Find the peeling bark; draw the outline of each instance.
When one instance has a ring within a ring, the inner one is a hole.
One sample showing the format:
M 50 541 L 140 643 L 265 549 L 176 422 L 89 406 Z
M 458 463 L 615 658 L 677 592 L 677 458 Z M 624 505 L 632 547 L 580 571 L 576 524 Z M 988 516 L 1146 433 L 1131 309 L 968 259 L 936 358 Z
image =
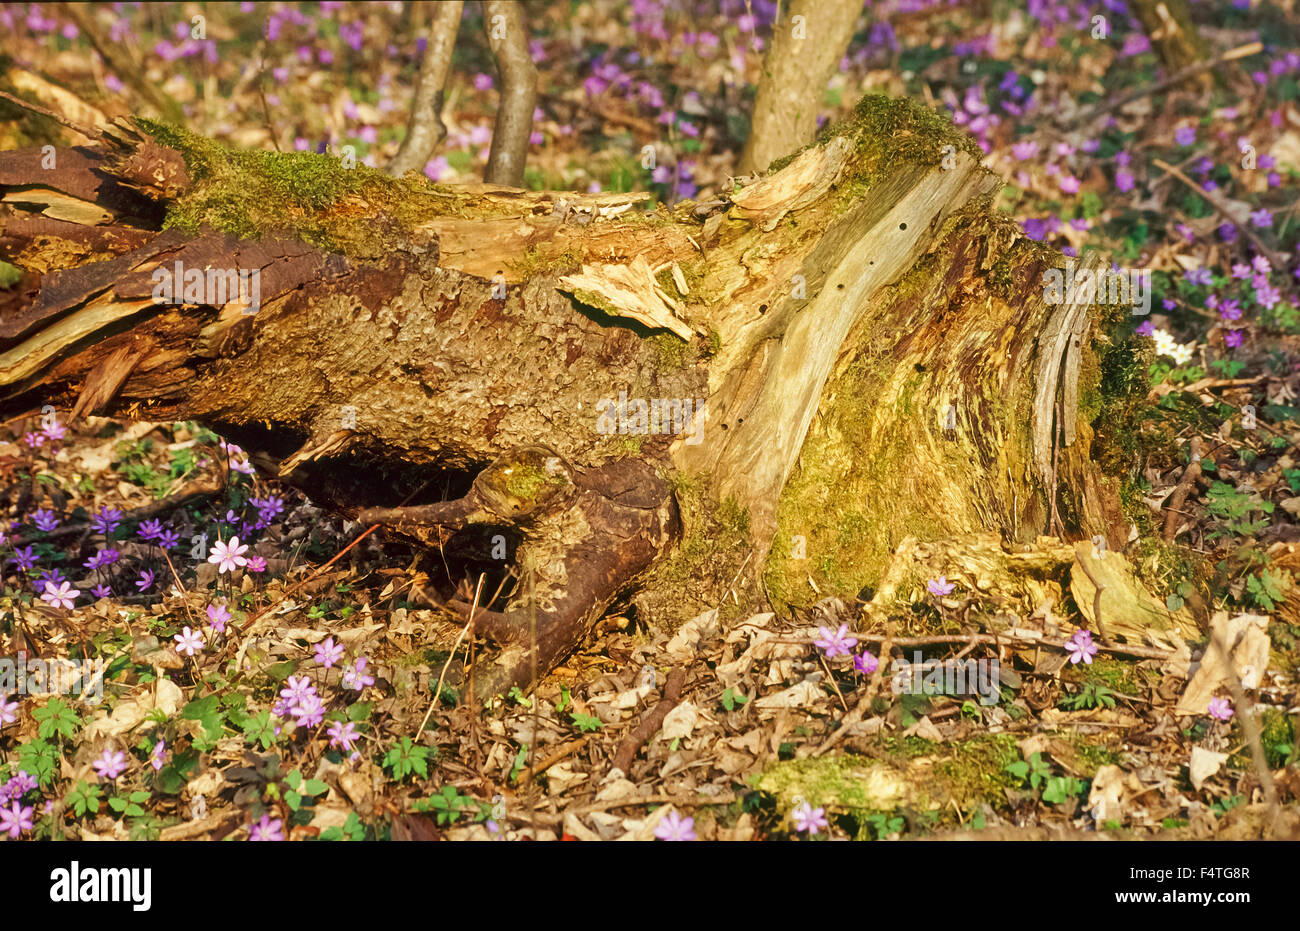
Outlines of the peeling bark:
M 1014 541 L 1050 531 L 1053 511 L 1068 536 L 1116 535 L 1114 488 L 1089 458 L 1094 411 L 1080 412 L 1080 386 L 1095 389 L 1097 308 L 1044 300 L 1043 271 L 1059 259 L 990 210 L 997 179 L 979 167 L 975 147 L 940 116 L 908 102 L 868 98 L 850 121 L 717 209 L 637 210 L 641 196 L 530 192 L 484 184 L 450 188 L 364 170 L 341 174 L 328 156 L 225 153 L 194 137 L 120 125 L 96 148 L 61 150 L 58 171 L 41 171 L 37 149 L 0 154 L 0 255 L 30 272 L 15 306 L 0 308 L 0 416 L 16 416 L 50 402 L 86 413 L 203 421 L 247 448 L 260 469 L 302 488 L 324 505 L 515 576 L 500 603 L 475 608 L 475 630 L 503 648 L 475 681 L 480 692 L 533 683 L 582 642 L 601 613 L 666 559 L 723 550 L 715 541 L 680 547 L 679 479 L 748 516 L 748 555 L 712 595 L 752 588 L 761 571 L 774 600 L 798 604 L 804 565 L 854 564 L 826 584 L 869 582 L 901 540 L 986 531 Z M 157 300 L 155 274 L 178 266 L 259 274 L 260 301 L 232 292 Z M 453 489 L 445 500 L 400 501 L 435 479 Z M 791 553 L 795 536 L 808 543 L 802 558 Z

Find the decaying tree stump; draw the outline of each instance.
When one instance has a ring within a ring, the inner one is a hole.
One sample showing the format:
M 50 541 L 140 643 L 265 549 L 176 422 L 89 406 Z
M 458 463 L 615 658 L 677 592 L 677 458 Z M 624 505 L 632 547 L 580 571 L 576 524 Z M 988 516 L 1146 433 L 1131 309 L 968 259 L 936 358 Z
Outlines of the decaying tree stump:
M 1045 532 L 1118 537 L 1115 483 L 1093 464 L 1094 425 L 1106 427 L 1103 373 L 1118 357 L 1105 332 L 1121 310 L 1044 300 L 1044 270 L 1064 263 L 990 208 L 999 179 L 979 166 L 976 147 L 943 117 L 911 102 L 867 97 L 850 119 L 761 179 L 710 204 L 638 210 L 646 194 L 575 194 L 432 184 L 413 174 L 397 179 L 323 155 L 232 151 L 183 131 L 144 121 L 117 124 L 91 147 L 0 152 L 0 255 L 28 273 L 0 310 L 0 413 L 10 418 L 51 402 L 81 414 L 200 420 L 246 447 L 261 470 L 301 487 L 323 505 L 431 544 L 471 540 L 478 559 L 513 562 L 521 582 L 488 612 L 479 604 L 474 629 L 506 648 L 487 686 L 530 685 L 562 659 L 621 592 L 687 553 L 706 575 L 711 557 L 745 551 L 707 597 L 754 589 L 761 577 L 774 602 L 797 605 L 826 590 L 852 594 L 877 580 L 898 542 L 993 530 L 1012 543 Z M 712 523 L 696 517 L 723 502 L 742 544 L 707 537 Z

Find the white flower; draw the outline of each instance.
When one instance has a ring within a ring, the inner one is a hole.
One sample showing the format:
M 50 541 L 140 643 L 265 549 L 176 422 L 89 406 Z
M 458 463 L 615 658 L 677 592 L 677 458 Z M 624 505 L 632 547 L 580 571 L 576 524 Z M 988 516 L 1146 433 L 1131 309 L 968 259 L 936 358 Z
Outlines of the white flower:
M 1154 341 L 1157 355 L 1165 356 L 1173 360 L 1176 365 L 1183 365 L 1191 360 L 1195 344 L 1191 343 L 1179 345 L 1170 333 L 1162 329 L 1156 329 L 1151 334 Z
M 240 544 L 238 536 L 232 536 L 228 543 L 218 540 L 213 546 L 207 561 L 218 565 L 218 572 L 223 573 L 247 565 L 248 559 L 242 555 L 248 550 L 248 544 Z

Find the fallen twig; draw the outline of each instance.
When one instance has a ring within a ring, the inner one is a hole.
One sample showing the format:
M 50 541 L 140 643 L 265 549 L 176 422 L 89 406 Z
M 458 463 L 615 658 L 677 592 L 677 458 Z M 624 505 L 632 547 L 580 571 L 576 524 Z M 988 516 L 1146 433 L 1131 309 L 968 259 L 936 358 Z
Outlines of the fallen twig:
M 1259 252 L 1267 256 L 1275 268 L 1285 268 L 1287 263 L 1287 256 L 1272 249 L 1262 239 L 1247 223 L 1242 222 L 1240 218 L 1234 215 L 1226 200 L 1216 191 L 1207 190 L 1176 167 L 1172 166 L 1157 157 L 1152 164 L 1178 179 L 1201 195 L 1226 219 L 1238 227 L 1251 241 Z
M 1096 104 L 1079 112 L 1065 122 L 1067 126 L 1081 126 L 1086 125 L 1101 116 L 1119 109 L 1141 98 L 1158 93 L 1182 83 L 1187 79 L 1231 61 L 1258 53 L 1264 50 L 1261 42 L 1252 42 L 1233 49 L 1215 58 L 1197 62 L 1179 70 L 1163 79 L 1133 91 L 1117 99 Z
M 665 717 L 680 703 L 680 696 L 685 680 L 685 669 L 678 667 L 669 672 L 662 699 L 644 716 L 636 729 L 621 742 L 616 752 L 611 769 L 619 769 L 627 773 L 640 747 L 661 729 Z

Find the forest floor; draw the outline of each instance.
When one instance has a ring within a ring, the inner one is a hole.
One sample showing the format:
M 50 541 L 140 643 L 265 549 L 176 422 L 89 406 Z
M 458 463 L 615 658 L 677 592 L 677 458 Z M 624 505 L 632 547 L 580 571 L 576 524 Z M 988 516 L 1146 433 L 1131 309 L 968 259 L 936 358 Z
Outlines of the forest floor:
M 1162 76 L 1134 21 L 1111 11 L 1104 35 L 1073 7 L 1044 1 L 1032 18 L 1013 5 L 874 4 L 823 102 L 828 119 L 844 114 L 865 90 L 932 100 L 975 134 L 1006 184 L 999 203 L 1034 237 L 1066 250 L 1101 249 L 1122 266 L 1152 269 L 1154 302 L 1127 338 L 1155 344 L 1138 431 L 1106 439 L 1132 531 L 1115 570 L 1134 600 L 1187 621 L 1191 634 L 1110 641 L 1075 595 L 1086 554 L 1066 556 L 1051 596 L 994 627 L 1011 597 L 962 574 L 958 542 L 933 549 L 923 586 L 885 613 L 850 593 L 791 614 L 714 611 L 655 625 L 626 605 L 534 692 L 472 701 L 445 678 L 467 651 L 460 623 L 417 596 L 425 583 L 472 585 L 473 579 L 437 579 L 440 560 L 334 516 L 250 468 L 242 451 L 194 423 L 154 424 L 90 418 L 69 426 L 58 410 L 0 427 L 0 837 L 217 839 L 514 838 L 884 839 L 977 831 L 995 837 L 1300 837 L 1300 595 L 1292 588 L 1300 562 L 1300 326 L 1295 277 L 1300 175 L 1300 28 L 1293 10 L 1198 3 L 1216 54 L 1262 39 L 1266 50 L 1214 69 L 1214 79 L 1114 105 Z M 242 4 L 207 8 L 206 37 L 195 38 L 190 4 L 154 4 L 103 19 L 141 60 L 140 77 L 113 74 L 51 6 L 13 4 L 0 12 L 13 36 L 5 80 L 88 121 L 141 109 L 134 82 L 150 81 L 181 104 L 192 128 L 247 147 L 354 149 L 380 166 L 400 140 L 418 55 L 407 4 Z M 531 187 L 652 191 L 659 200 L 708 199 L 733 171 L 772 10 L 734 2 L 692 17 L 643 2 L 602 18 L 603 5 L 582 3 L 544 12 L 531 24 L 543 91 L 528 172 Z M 495 93 L 476 5 L 468 6 L 446 108 L 451 134 L 425 172 L 443 182 L 476 181 L 486 158 Z M 56 659 L 101 672 L 86 694 L 40 695 L 31 677 Z M 982 661 L 974 680 L 913 687 L 932 671 L 914 661 Z M 38 129 L 19 120 L 0 128 L 4 148 L 34 143 Z M 1204 661 L 1217 635 L 1229 645 L 1231 665 Z

